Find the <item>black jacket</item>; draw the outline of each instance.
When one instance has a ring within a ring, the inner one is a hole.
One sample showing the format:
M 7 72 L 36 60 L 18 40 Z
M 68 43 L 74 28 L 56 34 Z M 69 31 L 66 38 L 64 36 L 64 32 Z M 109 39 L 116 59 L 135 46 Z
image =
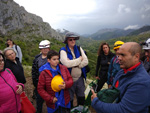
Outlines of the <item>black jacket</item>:
M 8 59 L 6 59 L 6 68 L 9 68 L 12 72 L 16 78 L 18 83 L 24 83 L 22 84 L 26 83 L 26 80 L 24 75 L 24 71 L 22 66 L 19 60 L 20 59 L 16 57 L 16 60 L 17 64 L 12 61 Z
M 38 80 L 40 73 L 39 72 L 38 61 L 38 57 L 39 57 L 43 54 L 40 54 L 34 57 L 36 58 L 33 60 L 32 69 L 32 76 L 33 84 L 37 89 Z
M 97 61 L 96 72 L 96 76 L 100 75 L 98 76 L 100 77 L 104 77 L 104 75 L 107 79 L 107 74 L 110 62 L 112 58 L 115 54 L 114 55 L 111 51 L 108 55 L 100 54 L 102 55 L 98 56 Z M 99 75 L 98 73 L 99 71 Z

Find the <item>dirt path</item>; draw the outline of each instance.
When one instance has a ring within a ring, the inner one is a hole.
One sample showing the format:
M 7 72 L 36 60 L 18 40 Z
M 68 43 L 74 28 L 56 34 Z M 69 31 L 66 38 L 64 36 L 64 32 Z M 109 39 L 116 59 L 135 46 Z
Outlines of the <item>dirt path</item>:
M 32 83 L 32 78 L 31 77 L 27 77 L 26 79 L 27 83 L 25 85 L 25 90 L 26 94 L 29 99 L 33 104 L 36 109 L 36 103 L 35 99 L 32 98 L 33 94 L 34 87 Z M 41 113 L 47 113 L 47 108 L 45 102 L 44 103 L 43 108 L 43 112 Z M 90 108 L 91 113 L 96 113 L 94 109 L 91 107 Z M 74 105 L 78 104 L 77 103 L 76 99 L 74 99 Z M 107 85 L 103 86 L 106 87 L 106 86 Z

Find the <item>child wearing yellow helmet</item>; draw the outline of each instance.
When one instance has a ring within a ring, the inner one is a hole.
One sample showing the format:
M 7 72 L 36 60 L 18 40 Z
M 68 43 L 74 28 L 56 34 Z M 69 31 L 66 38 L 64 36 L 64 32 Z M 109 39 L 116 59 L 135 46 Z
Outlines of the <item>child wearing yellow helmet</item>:
M 46 101 L 47 109 L 48 113 L 60 112 L 63 113 L 69 113 L 70 111 L 70 107 L 71 107 L 69 91 L 68 89 L 73 85 L 73 80 L 67 68 L 63 65 L 59 64 L 59 53 L 53 50 L 50 50 L 47 55 L 47 60 L 48 62 L 42 66 L 41 66 L 39 70 L 41 73 L 39 77 L 38 88 L 38 92 L 42 98 Z

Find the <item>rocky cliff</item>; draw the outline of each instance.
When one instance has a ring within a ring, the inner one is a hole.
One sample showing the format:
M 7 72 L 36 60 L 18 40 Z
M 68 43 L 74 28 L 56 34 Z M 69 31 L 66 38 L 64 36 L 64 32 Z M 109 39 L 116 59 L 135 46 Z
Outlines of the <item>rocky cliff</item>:
M 51 27 L 48 23 L 44 22 L 43 22 L 42 18 L 34 14 L 29 13 L 23 8 L 25 7 L 20 6 L 12 0 L 0 0 L 0 36 L 5 36 L 17 39 L 18 38 L 29 39 L 29 38 L 31 39 L 36 37 L 40 37 L 44 39 L 54 38 L 58 40 L 63 40 L 63 36 L 62 36 L 53 29 Z

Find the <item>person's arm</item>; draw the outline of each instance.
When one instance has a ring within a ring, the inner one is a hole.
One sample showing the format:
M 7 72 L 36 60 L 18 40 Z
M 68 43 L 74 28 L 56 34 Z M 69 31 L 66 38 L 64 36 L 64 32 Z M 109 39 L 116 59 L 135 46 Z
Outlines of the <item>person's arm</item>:
M 86 55 L 85 54 L 85 53 L 81 47 L 80 48 L 81 54 L 83 59 L 80 64 L 79 67 L 80 68 L 82 68 L 86 66 L 87 64 L 88 66 L 88 59 Z
M 22 53 L 21 49 L 17 44 L 17 49 L 19 60 L 22 64 Z
M 73 84 L 73 80 L 70 74 L 70 73 L 67 68 L 65 68 L 67 79 L 67 81 L 65 81 L 66 85 L 66 89 L 71 88 L 71 87 Z
M 149 91 L 146 89 L 150 89 L 145 84 L 139 83 L 134 83 L 136 84 L 132 84 L 128 86 L 126 92 L 125 92 L 123 97 L 119 103 L 105 103 L 101 101 L 96 97 L 92 100 L 92 104 L 91 104 L 94 109 L 98 112 L 103 113 L 139 113 L 143 110 L 147 108 L 144 107 L 148 107 L 147 105 L 149 104 L 146 104 L 150 101 L 148 100 L 149 96 Z
M 79 65 L 80 64 L 82 59 L 80 57 L 75 59 L 70 60 L 67 56 L 67 55 L 66 51 L 62 50 L 60 52 L 60 59 L 61 63 L 67 67 L 68 68 L 74 67 Z
M 113 57 L 110 62 L 110 63 L 107 75 L 107 82 L 108 86 L 111 85 L 110 78 L 112 73 L 113 65 L 113 58 L 115 57 Z
M 17 83 L 16 87 L 17 87 L 16 93 L 19 94 L 21 94 L 24 88 L 24 84 L 20 83 Z M 9 74 L 10 73 L 14 80 L 17 82 L 17 79 L 16 78 L 10 69 L 7 68 Z
M 98 76 L 99 68 L 100 68 L 100 64 L 101 60 L 99 55 L 97 58 L 97 59 L 96 72 L 96 76 Z
M 44 100 L 48 102 L 53 103 L 53 101 L 54 97 L 49 94 L 48 93 L 45 88 L 46 87 L 46 83 L 45 74 L 48 74 L 46 73 L 43 71 L 42 71 L 39 77 L 38 86 L 37 85 L 37 90 L 39 94 Z
M 37 87 L 38 81 L 38 73 L 39 75 L 37 60 L 36 62 L 36 57 L 33 61 L 32 68 L 32 76 L 33 84 L 36 88 Z

